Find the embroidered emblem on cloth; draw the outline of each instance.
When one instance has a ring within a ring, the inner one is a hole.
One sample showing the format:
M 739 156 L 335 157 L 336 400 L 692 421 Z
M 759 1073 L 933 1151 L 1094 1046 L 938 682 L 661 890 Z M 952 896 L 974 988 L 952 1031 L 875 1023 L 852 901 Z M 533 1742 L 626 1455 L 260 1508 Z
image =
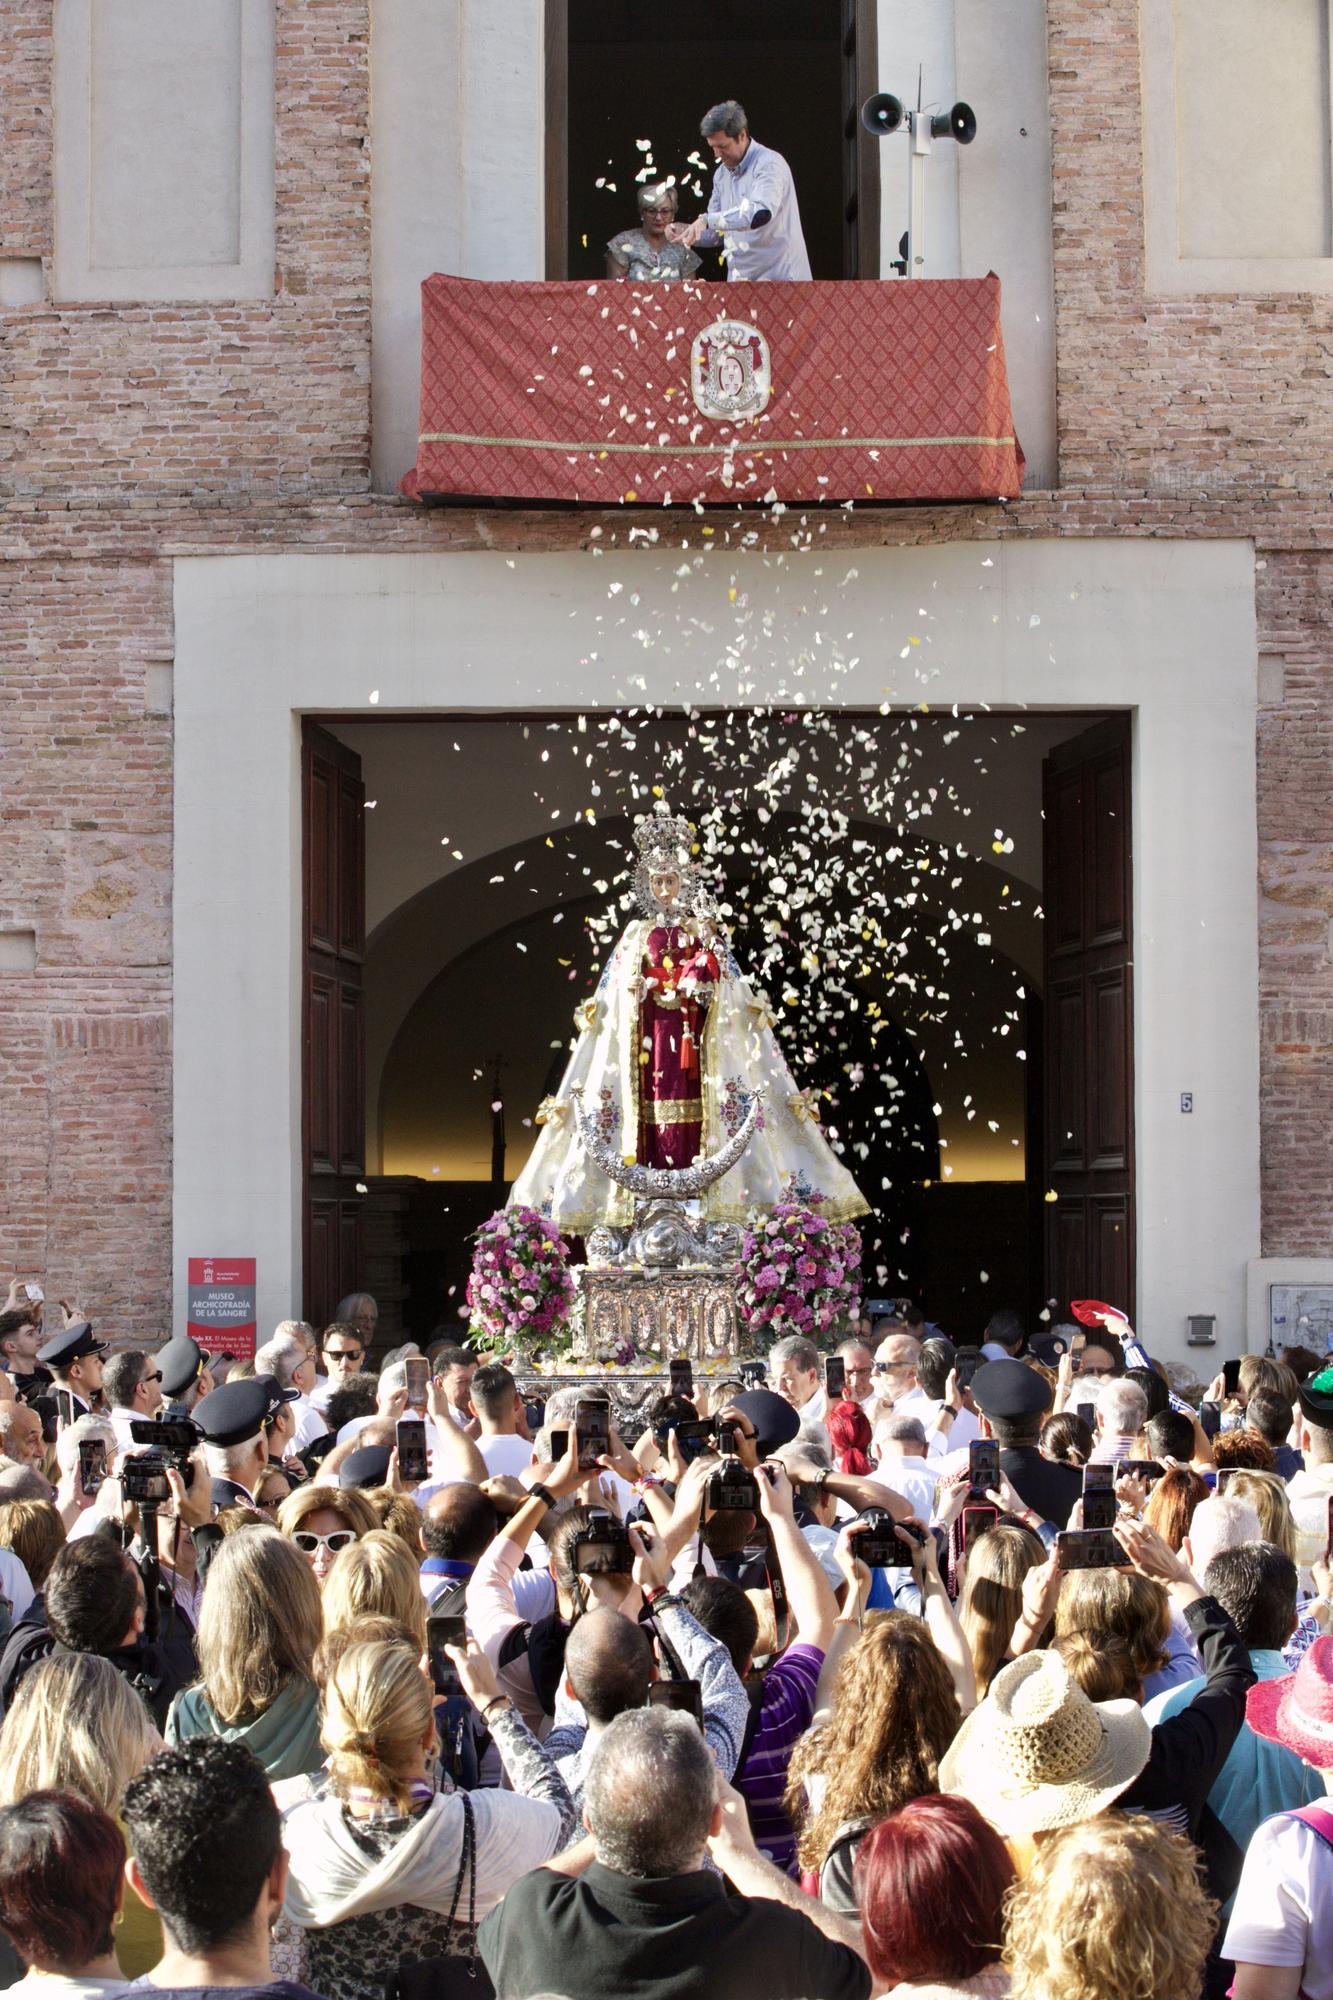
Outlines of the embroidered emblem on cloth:
M 770 352 L 764 336 L 750 323 L 722 318 L 712 323 L 695 336 L 691 351 L 691 384 L 694 403 L 704 415 L 721 420 L 758 416 L 768 404 L 772 387 Z

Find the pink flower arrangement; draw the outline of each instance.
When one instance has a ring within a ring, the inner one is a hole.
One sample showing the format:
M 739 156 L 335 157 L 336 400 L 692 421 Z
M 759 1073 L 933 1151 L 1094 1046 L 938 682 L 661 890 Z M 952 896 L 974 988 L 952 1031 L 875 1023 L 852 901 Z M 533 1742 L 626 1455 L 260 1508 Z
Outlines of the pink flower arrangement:
M 764 1332 L 777 1339 L 794 1333 L 814 1338 L 839 1326 L 854 1313 L 859 1293 L 861 1237 L 852 1223 L 830 1223 L 813 1209 L 793 1203 L 781 1203 L 755 1217 L 743 1238 L 740 1311 L 752 1335 Z
M 475 1249 L 464 1309 L 473 1342 L 503 1349 L 520 1340 L 536 1344 L 557 1345 L 566 1334 L 575 1285 L 568 1266 L 568 1248 L 555 1224 L 530 1207 L 518 1206 L 498 1210 L 474 1234 Z

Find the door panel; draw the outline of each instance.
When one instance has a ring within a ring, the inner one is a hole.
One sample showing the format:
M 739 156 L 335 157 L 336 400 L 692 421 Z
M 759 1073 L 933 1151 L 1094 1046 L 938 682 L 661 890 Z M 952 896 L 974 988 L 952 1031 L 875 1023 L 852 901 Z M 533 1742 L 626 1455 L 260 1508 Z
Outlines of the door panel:
M 364 956 L 364 796 L 359 759 L 328 732 L 307 721 L 303 729 L 303 1024 L 304 1316 L 318 1327 L 327 1323 L 339 1298 L 363 1286 L 362 1212 L 356 1187 L 364 1177 L 365 1092 L 362 963 Z
M 1046 1031 L 1044 1053 L 1047 1183 L 1058 1199 L 1046 1203 L 1046 1280 L 1063 1318 L 1072 1297 L 1095 1296 L 1135 1312 L 1132 928 L 1130 727 L 1127 715 L 1099 725 L 1053 751 L 1044 767 Z

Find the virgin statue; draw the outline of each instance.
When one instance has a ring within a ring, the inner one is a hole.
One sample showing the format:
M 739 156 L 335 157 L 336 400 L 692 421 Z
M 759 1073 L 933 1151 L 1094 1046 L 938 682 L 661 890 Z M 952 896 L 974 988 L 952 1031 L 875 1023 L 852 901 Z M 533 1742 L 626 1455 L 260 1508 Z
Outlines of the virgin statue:
M 640 914 L 629 922 L 601 972 L 595 994 L 575 1011 L 578 1035 L 557 1094 L 543 1101 L 536 1116 L 540 1137 L 511 1191 L 510 1203 L 534 1206 L 568 1233 L 584 1234 L 599 1224 L 623 1225 L 633 1220 L 634 1196 L 604 1173 L 583 1145 L 575 1103 L 602 1146 L 630 1164 L 682 1172 L 681 1194 L 692 1195 L 687 1169 L 720 1152 L 739 1134 L 758 1098 L 753 1133 L 739 1161 L 699 1193 L 700 1213 L 713 1222 L 744 1222 L 752 1210 L 791 1200 L 815 1206 L 826 1219 L 839 1222 L 869 1211 L 867 1203 L 821 1132 L 812 1094 L 798 1090 L 776 1039 L 772 1013 L 736 966 L 727 935 L 696 877 L 692 827 L 660 804 L 636 824 L 637 864 L 634 881 Z

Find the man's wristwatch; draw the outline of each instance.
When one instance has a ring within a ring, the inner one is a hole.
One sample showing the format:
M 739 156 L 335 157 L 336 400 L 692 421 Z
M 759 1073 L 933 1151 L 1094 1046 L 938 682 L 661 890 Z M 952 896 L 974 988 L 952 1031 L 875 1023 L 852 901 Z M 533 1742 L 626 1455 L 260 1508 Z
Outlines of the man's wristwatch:
M 555 1496 L 546 1485 L 540 1482 L 533 1482 L 528 1489 L 529 1497 L 537 1497 L 545 1504 L 548 1509 L 554 1509 L 558 1504 Z

